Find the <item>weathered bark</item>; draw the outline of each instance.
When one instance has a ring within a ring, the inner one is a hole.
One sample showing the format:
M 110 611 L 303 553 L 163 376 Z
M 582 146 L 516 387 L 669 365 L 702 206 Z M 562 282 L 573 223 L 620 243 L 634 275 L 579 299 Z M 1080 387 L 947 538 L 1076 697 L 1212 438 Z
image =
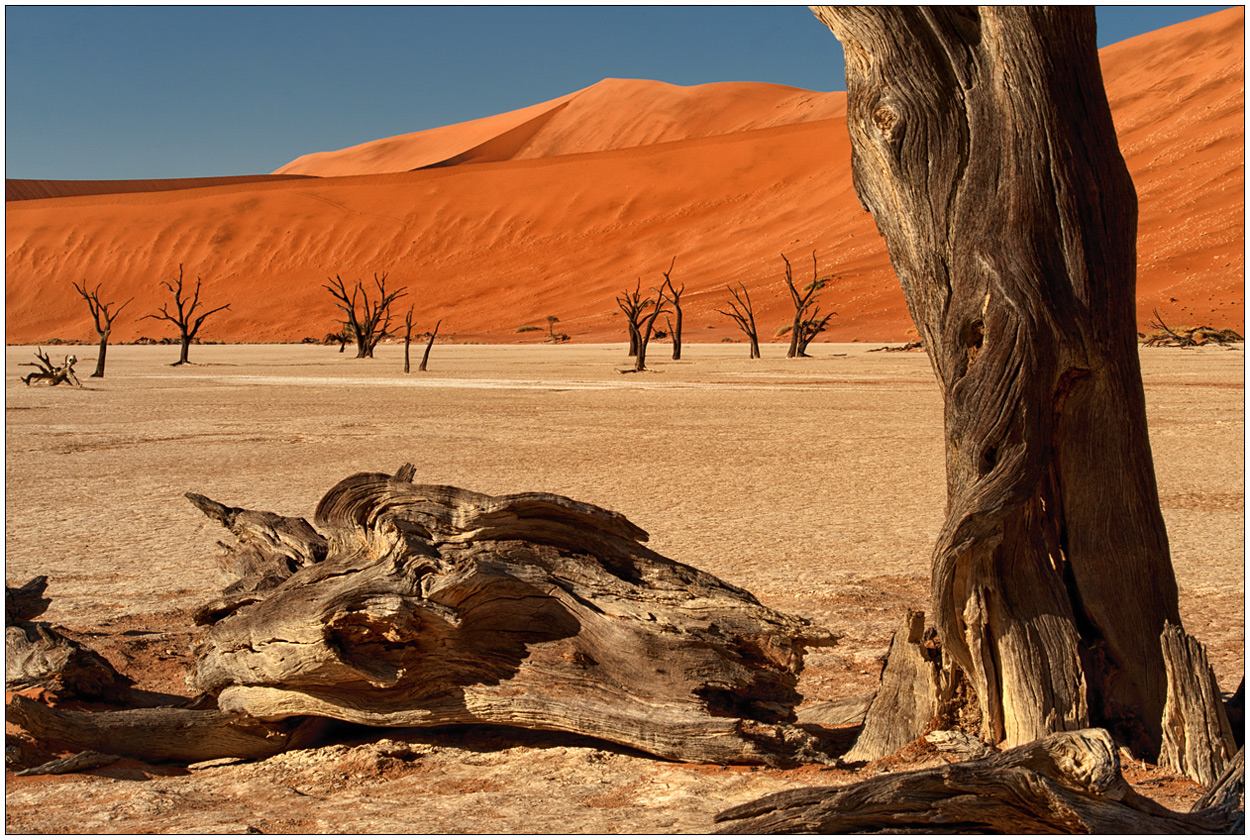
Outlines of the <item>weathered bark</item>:
M 220 709 L 267 719 L 313 715 L 372 725 L 415 726 L 485 723 L 573 732 L 619 743 L 671 759 L 705 762 L 770 763 L 822 759 L 816 740 L 794 724 L 797 680 L 805 645 L 833 643 L 830 633 L 763 607 L 748 593 L 688 566 L 665 559 L 640 545 L 647 535 L 619 514 L 557 496 L 540 493 L 493 497 L 449 487 L 413 484 L 410 465 L 395 475 L 359 474 L 340 482 L 319 504 L 314 523 L 327 539 L 328 555 L 231 610 L 218 608 L 189 678 L 196 689 L 216 695 Z M 287 543 L 245 530 L 244 554 Z
M 1205 787 L 1211 787 L 1222 774 L 1238 748 L 1204 647 L 1180 628 L 1169 623 L 1165 627 L 1161 640 L 1168 687 L 1168 694 L 1163 716 L 1163 741 L 1158 763 L 1193 779 Z
M 36 362 L 22 363 L 22 366 L 36 367 L 38 370 L 22 377 L 22 381 L 28 386 L 36 381 L 47 382 L 50 387 L 65 383 L 81 388 L 82 386 L 75 373 L 73 367 L 77 360 L 76 356 L 70 355 L 65 357 L 62 365 L 54 365 L 47 354 L 40 347 L 36 353 Z
M 1227 806 L 1180 814 L 1134 792 L 1122 778 L 1116 744 L 1105 730 L 1091 729 L 1054 734 L 990 757 L 910 772 L 885 775 L 844 787 L 805 788 L 780 792 L 719 813 L 715 820 L 729 823 L 721 832 L 753 834 L 778 833 L 928 832 L 953 833 L 1208 833 L 1226 830 L 1237 823 L 1240 809 Z
M 51 775 L 69 773 L 77 773 L 109 765 L 119 760 L 120 756 L 110 755 L 88 750 L 68 757 L 55 759 L 37 766 L 18 771 L 16 776 Z
M 127 697 L 132 681 L 118 673 L 104 657 L 87 647 L 62 635 L 48 623 L 32 621 L 47 609 L 51 601 L 43 596 L 47 583 L 47 576 L 38 576 L 20 587 L 6 587 L 5 687 L 10 691 L 40 687 L 60 696 L 115 700 Z
M 288 749 L 293 733 L 300 722 L 268 723 L 241 714 L 210 710 L 195 710 L 167 707 L 99 712 L 85 712 L 54 708 L 18 695 L 6 707 L 6 721 L 20 727 L 39 741 L 65 744 L 115 755 L 131 756 L 150 761 L 198 761 L 222 757 L 265 758 Z
M 1177 594 L 1150 453 L 1135 333 L 1135 192 L 1117 145 L 1099 69 L 1092 9 L 1067 7 L 813 8 L 845 46 L 853 176 L 858 195 L 878 225 L 945 398 L 948 512 L 932 558 L 932 612 L 944 650 L 970 679 L 980 707 L 984 741 L 1014 745 L 1054 732 L 1101 724 L 1145 758 L 1158 754 L 1166 686 L 1159 636 L 1168 621 L 1179 624 Z
M 220 596 L 198 608 L 193 617 L 197 624 L 208 624 L 238 609 L 241 605 L 262 599 L 266 593 L 288 578 L 293 572 L 324 560 L 328 549 L 326 540 L 302 518 L 281 517 L 275 514 L 225 506 L 199 494 L 187 493 L 187 499 L 207 516 L 227 528 L 237 538 L 234 546 L 218 542 L 223 551 L 218 560 L 220 569 L 233 579 Z
M 740 283 L 741 295 L 731 287 L 727 287 L 733 298 L 729 303 L 730 311 L 716 310 L 717 312 L 733 319 L 738 326 L 748 338 L 750 345 L 750 353 L 749 358 L 756 359 L 761 357 L 760 353 L 757 330 L 751 301 L 745 285 Z
M 872 761 L 891 754 L 915 740 L 917 732 L 925 732 L 939 715 L 942 673 L 940 665 L 940 650 L 925 643 L 924 613 L 908 611 L 906 620 L 893 637 L 878 689 L 866 715 L 864 727 L 852 749 L 841 758 L 845 762 Z
M 128 300 L 115 310 L 110 311 L 113 303 L 102 303 L 99 298 L 99 285 L 91 292 L 86 291 L 85 280 L 83 285 L 73 284 L 75 288 L 85 300 L 89 308 L 100 343 L 95 371 L 90 376 L 94 378 L 103 378 L 105 373 L 106 357 L 112 322 L 133 299 Z

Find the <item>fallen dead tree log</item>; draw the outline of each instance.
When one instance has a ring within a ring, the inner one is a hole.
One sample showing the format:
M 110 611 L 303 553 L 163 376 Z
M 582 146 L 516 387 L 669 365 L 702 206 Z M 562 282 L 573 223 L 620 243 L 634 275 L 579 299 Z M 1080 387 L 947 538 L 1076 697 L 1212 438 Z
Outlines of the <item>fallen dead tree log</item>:
M 1091 729 L 1054 734 L 987 758 L 897 774 L 884 775 L 844 787 L 803 788 L 776 793 L 717 814 L 722 833 L 835 833 L 876 831 L 1046 833 L 1207 833 L 1225 831 L 1242 821 L 1240 797 L 1227 795 L 1212 807 L 1189 813 L 1174 812 L 1132 790 L 1121 774 L 1117 748 L 1106 730 Z
M 816 739 L 794 724 L 804 646 L 833 643 L 830 633 L 762 606 L 750 593 L 644 548 L 647 535 L 619 514 L 558 496 L 538 493 L 494 497 L 450 487 L 413 484 L 411 466 L 394 475 L 358 474 L 338 483 L 316 508 L 315 526 L 324 537 L 325 559 L 301 520 L 232 508 L 193 496 L 196 506 L 232 529 L 239 541 L 222 566 L 243 570 L 253 583 L 199 614 L 212 627 L 197 654 L 190 681 L 197 690 L 216 695 L 220 709 L 270 720 L 311 715 L 377 726 L 428 726 L 481 723 L 571 732 L 607 740 L 677 761 L 774 764 L 826 759 Z
M 113 755 L 124 755 L 151 761 L 197 761 L 224 757 L 265 758 L 288 749 L 294 732 L 301 721 L 286 723 L 267 723 L 242 714 L 168 707 L 97 712 L 88 712 L 54 708 L 19 695 L 6 705 L 6 721 L 20 727 L 37 741 L 64 744 Z

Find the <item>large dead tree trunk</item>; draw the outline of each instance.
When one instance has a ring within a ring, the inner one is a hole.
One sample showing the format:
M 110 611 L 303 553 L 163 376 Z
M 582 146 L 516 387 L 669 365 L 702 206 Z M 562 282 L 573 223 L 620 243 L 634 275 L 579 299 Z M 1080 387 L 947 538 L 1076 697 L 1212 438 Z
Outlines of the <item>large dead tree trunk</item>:
M 620 515 L 547 493 L 492 497 L 454 488 L 413 484 L 408 466 L 395 476 L 362 473 L 339 482 L 317 506 L 315 533 L 306 521 L 233 508 L 190 494 L 197 507 L 229 527 L 238 539 L 222 566 L 242 573 L 240 584 L 198 615 L 212 627 L 193 665 L 192 687 L 216 696 L 219 709 L 268 720 L 318 715 L 380 727 L 483 723 L 580 733 L 683 761 L 757 763 L 822 760 L 818 742 L 793 723 L 804 645 L 833 643 L 827 632 L 761 606 L 749 593 L 643 548 L 646 534 Z
M 1119 150 L 1100 74 L 1092 9 L 1068 7 L 894 8 L 813 7 L 845 47 L 854 181 L 859 197 L 876 220 L 945 398 L 948 512 L 932 558 L 932 610 L 944 652 L 967 675 L 979 702 L 984 741 L 1017 745 L 1056 731 L 1103 725 L 1141 756 L 1157 756 L 1167 687 L 1159 638 L 1167 621 L 1179 625 L 1177 593 L 1153 471 L 1134 329 L 1136 194 Z
M 783 791 L 722 812 L 715 820 L 727 823 L 721 833 L 815 833 L 832 834 L 874 832 L 1006 833 L 1179 834 L 1224 832 L 1244 824 L 1244 814 L 1235 791 L 1210 807 L 1188 813 L 1174 812 L 1132 790 L 1122 777 L 1116 745 L 1104 729 L 1058 733 L 986 758 L 909 772 L 878 776 L 850 786 L 807 788 Z

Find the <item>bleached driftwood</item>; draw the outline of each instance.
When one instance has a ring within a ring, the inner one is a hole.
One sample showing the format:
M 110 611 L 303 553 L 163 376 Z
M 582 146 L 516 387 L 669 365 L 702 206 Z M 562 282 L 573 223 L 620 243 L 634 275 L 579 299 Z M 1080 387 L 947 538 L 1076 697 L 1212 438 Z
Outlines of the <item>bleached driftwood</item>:
M 793 724 L 804 646 L 833 643 L 832 634 L 761 605 L 750 593 L 644 548 L 645 533 L 619 514 L 554 495 L 537 493 L 493 497 L 451 487 L 413 484 L 411 466 L 394 475 L 359 474 L 342 481 L 321 500 L 314 523 L 324 537 L 325 555 L 303 521 L 229 507 L 193 497 L 196 506 L 229 526 L 239 539 L 231 564 L 265 583 L 201 613 L 212 627 L 194 663 L 193 687 L 216 696 L 221 709 L 267 719 L 313 715 L 382 727 L 483 723 L 572 732 L 622 744 L 671 759 L 702 762 L 780 763 L 823 759 L 817 740 Z
M 987 758 L 902 773 L 878 776 L 849 786 L 786 790 L 725 811 L 716 816 L 723 833 L 849 833 L 853 832 L 1030 833 L 1206 833 L 1224 831 L 1244 821 L 1239 805 L 1227 796 L 1215 807 L 1188 813 L 1176 813 L 1133 791 L 1121 774 L 1117 748 L 1106 730 L 1091 729 L 1054 734 Z

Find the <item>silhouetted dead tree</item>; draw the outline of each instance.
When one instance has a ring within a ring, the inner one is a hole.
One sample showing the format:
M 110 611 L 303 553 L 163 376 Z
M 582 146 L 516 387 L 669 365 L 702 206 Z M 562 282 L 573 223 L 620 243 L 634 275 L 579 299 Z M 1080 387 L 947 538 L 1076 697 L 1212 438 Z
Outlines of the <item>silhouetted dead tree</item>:
M 676 289 L 672 284 L 670 275 L 675 264 L 675 256 L 669 270 L 664 272 L 665 282 L 660 291 L 667 294 L 668 300 L 672 303 L 674 316 L 673 320 L 666 318 L 669 333 L 672 343 L 672 360 L 681 360 L 683 317 L 680 301 L 680 297 L 685 288 L 684 283 L 680 290 Z
M 83 285 L 73 284 L 75 288 L 86 301 L 94 321 L 94 325 L 100 341 L 96 368 L 91 377 L 104 378 L 107 348 L 113 321 L 129 303 L 133 301 L 133 297 L 114 311 L 109 311 L 113 303 L 102 303 L 99 298 L 99 285 L 91 292 L 87 292 L 84 279 Z
M 23 363 L 22 366 L 32 366 L 40 369 L 20 378 L 28 386 L 37 381 L 45 381 L 51 386 L 68 383 L 76 387 L 82 387 L 81 383 L 76 376 L 72 366 L 78 361 L 75 355 L 67 355 L 60 366 L 54 365 L 40 347 L 36 353 L 36 362 Z
M 170 366 L 176 366 L 188 363 L 189 346 L 195 338 L 203 322 L 210 315 L 231 307 L 227 304 L 195 315 L 196 310 L 200 308 L 201 278 L 197 277 L 194 290 L 189 300 L 184 297 L 184 286 L 183 267 L 180 263 L 178 276 L 174 282 L 162 281 L 161 285 L 167 288 L 173 296 L 175 312 L 170 312 L 167 304 L 162 304 L 160 312 L 144 316 L 140 321 L 148 318 L 170 321 L 180 330 L 180 353 L 179 360 Z
M 441 325 L 441 318 L 436 324 L 435 329 L 427 334 L 428 340 L 419 367 L 419 371 L 427 371 L 428 359 L 439 328 Z
M 760 357 L 758 334 L 754 317 L 753 308 L 745 285 L 740 283 L 741 295 L 730 287 L 726 287 L 733 297 L 729 304 L 731 311 L 716 309 L 717 312 L 731 318 L 746 335 L 750 343 L 750 358 L 755 359 Z
M 819 314 L 819 306 L 815 304 L 816 294 L 827 285 L 829 278 L 818 278 L 816 252 L 813 250 L 813 281 L 800 293 L 794 284 L 791 265 L 783 253 L 782 256 L 785 266 L 785 282 L 795 307 L 795 317 L 790 329 L 791 341 L 786 358 L 807 357 L 806 349 L 811 340 L 824 330 L 833 313 L 826 314 L 822 319 Z
M 373 358 L 375 348 L 388 334 L 391 318 L 390 308 L 393 302 L 407 294 L 403 287 L 391 292 L 386 291 L 387 274 L 383 273 L 380 278 L 375 272 L 376 297 L 371 300 L 370 295 L 363 282 L 358 280 L 350 293 L 338 274 L 323 286 L 337 301 L 336 305 L 344 312 L 346 317 L 342 322 L 357 342 L 357 358 Z
M 662 290 L 651 289 L 657 293 L 657 298 L 641 299 L 640 282 L 633 293 L 626 292 L 616 300 L 629 321 L 631 341 L 631 355 L 635 358 L 634 372 L 646 371 L 646 355 L 647 347 L 654 331 L 654 325 L 658 316 L 668 311 L 665 307 L 667 300 Z
M 404 364 L 404 373 L 410 373 L 410 347 L 413 322 L 413 307 L 410 307 L 405 316 Z
M 632 294 L 627 290 L 616 298 L 618 306 L 626 317 L 629 336 L 629 356 L 634 358 L 638 354 L 640 339 L 640 326 L 645 308 L 652 304 L 652 299 L 642 299 L 640 288 L 641 278 Z

